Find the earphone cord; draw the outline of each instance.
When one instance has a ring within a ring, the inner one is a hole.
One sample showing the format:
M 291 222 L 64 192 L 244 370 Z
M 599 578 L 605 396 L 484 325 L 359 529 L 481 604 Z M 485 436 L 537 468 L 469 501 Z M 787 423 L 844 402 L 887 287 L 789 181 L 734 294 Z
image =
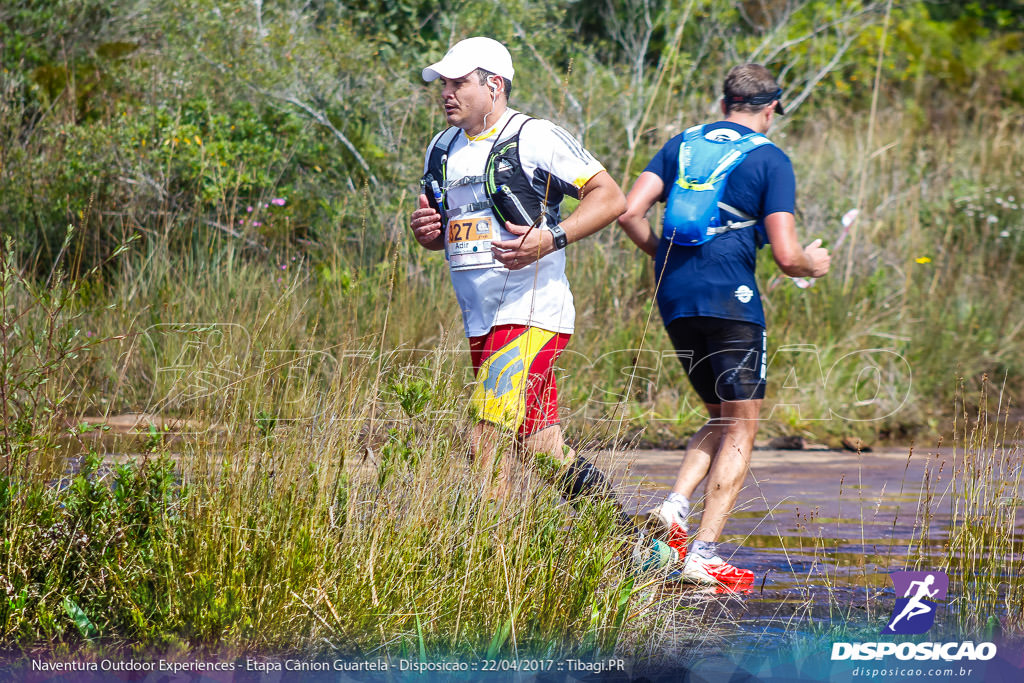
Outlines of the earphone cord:
M 487 81 L 490 88 L 492 96 L 492 105 L 490 111 L 485 115 L 484 120 L 484 125 L 483 129 L 487 131 L 487 121 L 490 115 L 492 115 L 496 106 L 497 87 L 491 82 Z

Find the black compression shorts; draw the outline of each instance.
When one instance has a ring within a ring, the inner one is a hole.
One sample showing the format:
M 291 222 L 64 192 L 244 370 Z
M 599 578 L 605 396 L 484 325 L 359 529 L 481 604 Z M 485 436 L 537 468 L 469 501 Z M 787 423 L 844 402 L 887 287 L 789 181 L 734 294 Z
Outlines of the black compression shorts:
M 706 404 L 718 405 L 723 401 L 763 399 L 766 385 L 766 336 L 764 328 L 754 323 L 708 317 L 686 317 L 673 320 L 666 327 L 680 361 L 692 385 Z

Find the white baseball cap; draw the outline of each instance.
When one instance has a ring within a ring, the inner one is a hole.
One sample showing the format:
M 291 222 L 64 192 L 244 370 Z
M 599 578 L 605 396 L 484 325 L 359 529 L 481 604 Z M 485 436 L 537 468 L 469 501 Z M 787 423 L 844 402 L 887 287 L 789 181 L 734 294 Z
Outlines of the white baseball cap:
M 422 77 L 424 81 L 430 82 L 440 77 L 452 79 L 462 77 L 480 68 L 512 81 L 514 73 L 510 52 L 499 42 L 487 37 L 472 37 L 461 41 L 451 47 L 442 59 L 422 70 Z

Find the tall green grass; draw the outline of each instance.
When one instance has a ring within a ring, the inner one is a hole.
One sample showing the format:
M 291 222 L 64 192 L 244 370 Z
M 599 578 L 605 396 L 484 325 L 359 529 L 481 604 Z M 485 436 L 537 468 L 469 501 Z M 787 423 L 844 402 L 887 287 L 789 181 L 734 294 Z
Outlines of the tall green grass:
M 502 512 L 482 495 L 487 476 L 468 465 L 465 343 L 442 259 L 413 245 L 407 226 L 423 145 L 442 123 L 438 109 L 409 66 L 442 51 L 457 24 L 404 16 L 414 40 L 394 40 L 391 13 L 375 18 L 371 39 L 338 7 L 309 16 L 301 3 L 272 8 L 237 2 L 236 11 L 182 13 L 171 6 L 115 19 L 102 6 L 66 48 L 12 53 L 30 58 L 2 78 L 4 230 L 23 242 L 4 246 L 0 282 L 0 646 L 56 644 L 252 651 L 453 654 L 593 652 L 617 647 L 652 655 L 668 640 L 684 642 L 702 626 L 629 579 L 622 539 L 611 534 L 606 507 L 578 516 L 533 480 Z M 762 434 L 795 433 L 837 444 L 842 436 L 903 439 L 956 432 L 962 445 L 948 567 L 975 600 L 956 607 L 966 627 L 976 628 L 998 600 L 1007 600 L 1008 628 L 1021 628 L 1017 549 L 1008 529 L 1017 451 L 988 418 L 968 428 L 961 415 L 987 408 L 970 386 L 957 396 L 955 377 L 1007 377 L 1001 396 L 1017 404 L 1022 393 L 1023 324 L 1020 113 L 986 49 L 968 59 L 956 82 L 994 86 L 961 113 L 952 98 L 929 109 L 921 103 L 952 50 L 930 50 L 907 69 L 903 51 L 884 64 L 887 73 L 916 73 L 913 97 L 892 79 L 870 136 L 864 115 L 850 109 L 864 88 L 834 104 L 809 101 L 771 134 L 797 166 L 800 236 L 839 244 L 841 215 L 856 206 L 861 218 L 834 257 L 834 273 L 805 290 L 777 276 L 766 249 L 759 268 L 773 356 Z M 857 20 L 864 37 L 820 86 L 809 80 L 836 52 L 839 34 L 813 30 L 838 10 L 816 4 L 761 36 L 717 6 L 700 21 L 667 5 L 646 34 L 592 32 L 595 45 L 577 45 L 563 15 L 528 4 L 500 13 L 491 3 L 467 9 L 484 32 L 532 37 L 515 57 L 522 80 L 514 106 L 567 123 L 618 177 L 633 175 L 669 136 L 711 110 L 722 54 L 766 54 L 797 36 L 777 57 L 799 95 L 845 94 L 874 62 L 878 13 Z M 654 312 L 652 267 L 613 226 L 567 252 L 579 314 L 577 333 L 560 366 L 564 426 L 576 445 L 679 440 L 704 421 Z M 77 418 L 152 412 L 181 419 L 177 429 L 103 438 Z M 130 232 L 144 236 L 128 253 L 87 276 L 80 265 L 102 260 Z M 29 27 L 65 25 L 47 11 L 17 17 Z M 645 54 L 661 32 L 676 37 L 655 63 Z M 939 46 L 958 29 L 929 24 L 929 39 Z M 167 43 L 120 43 L 121 34 L 164 36 Z M 81 240 L 60 243 L 69 219 Z
M 121 362 L 120 378 L 140 368 L 170 409 L 190 418 L 178 436 L 153 429 L 139 437 L 93 441 L 91 428 L 73 419 L 90 398 L 49 404 L 48 421 L 5 394 L 5 409 L 28 418 L 47 440 L 40 446 L 35 431 L 5 438 L 5 469 L 0 477 L 1 576 L 0 643 L 9 648 L 43 642 L 111 648 L 204 650 L 227 656 L 243 652 L 347 653 L 353 655 L 465 656 L 610 652 L 643 598 L 631 577 L 628 542 L 616 533 L 615 510 L 598 501 L 578 515 L 525 468 L 513 498 L 501 506 L 489 497 L 491 475 L 469 464 L 469 415 L 461 398 L 463 383 L 447 343 L 417 354 L 415 366 L 398 364 L 379 338 L 346 340 L 328 349 L 335 357 L 327 371 L 308 360 L 324 349 L 309 345 L 310 326 L 295 321 L 303 309 L 283 277 L 278 293 L 267 302 L 253 290 L 223 294 L 225 311 L 206 311 L 231 326 L 247 320 L 246 335 L 202 322 L 123 332 L 123 339 L 98 323 L 82 334 L 76 315 L 48 328 L 51 335 L 96 338 Z M 16 321 L 62 320 L 38 292 L 7 288 L 6 343 L 17 345 Z M 40 362 L 22 373 L 43 378 L 33 386 L 38 395 L 50 383 L 63 386 L 84 369 L 56 345 L 42 348 Z M 277 277 L 241 266 L 229 276 L 210 268 L 189 274 L 194 278 L 252 277 L 259 284 Z M 88 289 L 73 285 L 67 291 L 47 290 L 66 310 L 80 304 Z M 386 316 L 398 295 L 389 272 L 379 282 Z M 28 284 L 7 260 L 3 282 Z M 137 291 L 138 279 L 125 279 L 125 291 Z M 155 363 L 166 379 L 145 371 Z M 502 457 L 516 457 L 505 443 Z M 168 284 L 153 278 L 156 291 Z
M 1024 501 L 1022 493 L 1021 425 L 1010 417 L 1016 412 L 1003 387 L 994 385 L 985 376 L 979 396 L 973 401 L 968 399 L 962 382 L 959 390 L 951 459 L 930 462 L 918 511 L 917 566 L 925 568 L 928 549 L 926 541 L 936 535 L 945 536 L 941 561 L 937 567 L 948 574 L 951 588 L 949 602 L 953 625 L 961 632 L 991 637 L 996 626 L 1008 633 L 1019 634 L 1024 624 L 1021 599 L 1024 589 L 1024 573 L 1018 511 Z M 936 529 L 935 514 L 949 515 L 948 528 Z
M 38 281 L 5 250 L 3 281 L 4 442 L 1 633 L 5 644 L 65 640 L 234 649 L 352 647 L 354 651 L 504 652 L 637 644 L 652 625 L 679 618 L 626 586 L 623 542 L 599 522 L 609 514 L 575 515 L 541 486 L 527 485 L 502 516 L 481 496 L 482 476 L 468 465 L 467 363 L 457 311 L 441 258 L 410 244 L 404 215 L 394 215 L 384 229 L 306 249 L 264 253 L 196 224 L 190 249 L 171 251 L 156 229 L 99 275 Z M 852 263 L 849 284 L 829 275 L 807 290 L 777 277 L 765 251 L 761 270 L 773 360 L 763 434 L 796 432 L 827 440 L 853 433 L 870 439 L 950 431 L 953 377 L 1000 373 L 1007 401 L 1019 394 L 1022 307 L 1017 273 L 1024 239 L 1015 182 L 1024 149 L 1010 118 L 992 114 L 987 138 L 971 123 L 937 132 L 892 110 L 877 131 L 878 149 L 862 150 L 858 125 L 829 120 L 805 133 L 783 130 L 775 138 L 794 158 L 801 183 L 801 235 L 839 241 L 839 218 L 852 204 L 859 160 L 867 158 L 867 190 L 855 253 L 837 252 L 836 271 Z M 681 438 L 703 421 L 654 312 L 652 267 L 612 228 L 571 249 L 569 269 L 579 312 L 577 333 L 560 366 L 564 424 L 574 443 L 624 445 L 637 438 Z M 77 417 L 159 412 L 185 421 L 177 431 L 95 440 Z M 977 560 L 985 545 L 963 538 L 958 554 Z M 967 507 L 957 513 L 967 520 L 1003 511 Z

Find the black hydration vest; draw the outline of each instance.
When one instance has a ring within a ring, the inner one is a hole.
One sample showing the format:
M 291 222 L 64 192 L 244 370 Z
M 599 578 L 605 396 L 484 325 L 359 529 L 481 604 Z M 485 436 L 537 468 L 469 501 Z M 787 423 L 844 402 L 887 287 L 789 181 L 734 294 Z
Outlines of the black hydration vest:
M 421 186 L 430 206 L 441 214 L 443 224 L 460 215 L 488 208 L 492 210 L 503 225 L 506 220 L 519 225 L 534 225 L 546 213 L 549 225 L 556 225 L 563 194 L 549 183 L 545 189 L 547 196 L 533 187 L 522 166 L 519 154 L 519 137 L 522 129 L 532 118 L 516 112 L 498 134 L 486 161 L 484 175 L 463 177 L 453 182 L 448 181 L 446 171 L 448 149 L 460 131 L 457 127 L 451 127 L 442 133 L 430 151 L 426 172 L 421 180 Z M 459 207 L 449 207 L 447 200 L 448 189 L 469 184 L 483 184 L 488 200 L 475 202 Z M 525 118 L 512 135 L 502 140 L 505 131 L 519 115 Z

